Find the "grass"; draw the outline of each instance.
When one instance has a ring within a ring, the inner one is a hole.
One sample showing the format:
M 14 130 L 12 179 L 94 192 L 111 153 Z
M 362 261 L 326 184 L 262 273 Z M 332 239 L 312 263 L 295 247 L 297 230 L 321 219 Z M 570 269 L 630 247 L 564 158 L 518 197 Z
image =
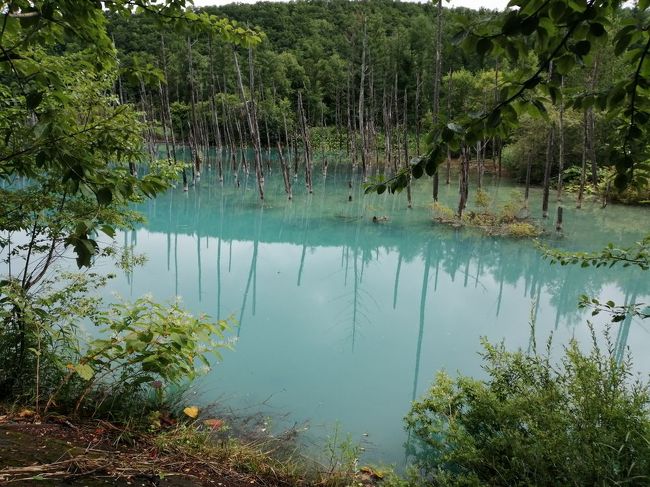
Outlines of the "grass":
M 182 477 L 193 485 L 209 485 L 221 483 L 230 486 L 259 485 L 339 487 L 351 485 L 377 485 L 381 478 L 391 478 L 390 472 L 357 465 L 358 448 L 343 438 L 327 445 L 325 454 L 333 459 L 329 465 L 323 465 L 303 454 L 298 446 L 296 429 L 275 436 L 253 433 L 234 438 L 226 424 L 222 420 L 177 418 L 168 427 L 153 427 L 148 431 L 139 423 L 116 424 L 96 419 L 72 423 L 65 416 L 55 415 L 39 418 L 34 413 L 20 415 L 26 410 L 14 406 L 10 409 L 0 409 L 0 433 L 4 428 L 17 429 L 26 439 L 18 448 L 20 461 L 0 463 L 0 482 L 14 482 L 42 479 L 54 482 L 73 480 L 78 477 L 104 479 L 142 479 L 153 482 L 169 477 Z M 40 457 L 30 458 L 33 437 L 38 436 L 38 431 L 55 457 L 45 461 Z

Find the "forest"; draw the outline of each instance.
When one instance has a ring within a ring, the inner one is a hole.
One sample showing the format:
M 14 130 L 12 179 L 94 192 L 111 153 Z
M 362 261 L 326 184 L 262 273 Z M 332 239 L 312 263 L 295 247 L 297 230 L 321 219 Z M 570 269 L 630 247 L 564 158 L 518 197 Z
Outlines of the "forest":
M 506 14 L 481 10 L 442 8 L 442 3 L 342 2 L 260 3 L 209 8 L 205 11 L 232 18 L 263 33 L 261 43 L 252 50 L 212 44 L 209 37 L 188 37 L 158 32 L 152 19 L 140 15 L 112 19 L 108 27 L 119 51 L 122 72 L 116 90 L 123 101 L 135 102 L 147 116 L 151 151 L 157 142 L 191 146 L 197 173 L 202 162 L 214 157 L 219 171 L 253 170 L 262 179 L 265 165 L 270 165 L 272 148 L 283 153 L 288 173 L 296 173 L 303 164 L 308 190 L 314 163 L 330 163 L 324 152 L 335 150 L 361 169 L 364 182 L 376 175 L 393 175 L 427 150 L 427 136 L 440 121 L 454 121 L 460 114 L 480 114 L 499 101 L 505 84 L 536 63 L 533 50 L 511 59 L 504 55 L 487 56 L 480 49 L 458 50 L 458 42 L 472 42 L 458 37 L 472 26 L 479 26 Z M 615 123 L 596 107 L 580 108 L 559 100 L 587 91 L 593 94 L 605 92 L 614 80 L 623 80 L 628 74 L 624 60 L 614 52 L 614 44 L 596 39 L 589 55 L 593 62 L 569 73 L 550 73 L 560 86 L 553 103 L 531 103 L 525 107 L 517 130 L 501 136 L 484 137 L 466 151 L 478 174 L 506 172 L 522 183 L 555 187 L 558 200 L 566 184 L 581 202 L 586 191 L 607 198 L 636 203 L 647 200 L 648 166 L 639 166 L 627 193 L 611 191 L 614 175 L 611 152 L 616 145 Z M 445 151 L 446 168 L 436 173 L 436 183 L 441 173 L 446 184 L 451 183 L 451 161 L 460 158 L 460 149 Z M 634 16 L 632 10 L 618 11 L 615 23 L 624 24 Z M 255 161 L 247 161 L 241 148 L 255 147 Z M 544 110 L 544 119 L 535 118 L 538 109 Z M 217 147 L 215 155 L 208 155 L 207 147 Z M 263 198 L 263 183 L 258 189 Z
M 647 321 L 650 316 L 650 138 L 650 0 L 512 0 L 501 10 L 453 7 L 442 1 L 320 0 L 196 6 L 187 0 L 8 0 L 0 5 L 0 482 L 115 485 L 228 485 L 377 486 L 648 485 L 650 468 L 650 394 Z

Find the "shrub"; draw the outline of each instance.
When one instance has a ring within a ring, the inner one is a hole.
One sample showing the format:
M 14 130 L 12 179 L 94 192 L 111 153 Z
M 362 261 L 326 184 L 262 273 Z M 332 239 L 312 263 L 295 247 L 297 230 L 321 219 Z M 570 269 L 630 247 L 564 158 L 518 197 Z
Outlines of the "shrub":
M 500 217 L 502 221 L 511 221 L 515 219 L 524 206 L 524 196 L 520 190 L 516 190 L 516 189 L 511 191 L 509 198 L 506 202 L 501 209 L 500 213 Z
M 454 210 L 438 202 L 434 202 L 431 206 L 434 213 L 434 218 L 442 222 L 450 222 L 456 220 L 456 214 Z
M 476 192 L 475 201 L 476 206 L 482 211 L 484 211 L 489 207 L 491 203 L 491 199 L 488 192 L 484 190 L 479 188 Z
M 417 439 L 410 449 L 422 474 L 436 485 L 448 486 L 469 485 L 509 486 L 518 485 L 541 486 L 572 485 L 647 485 L 650 480 L 650 418 L 648 412 L 650 397 L 647 384 L 632 379 L 630 360 L 616 361 L 610 339 L 606 351 L 599 349 L 592 331 L 593 343 L 590 353 L 583 353 L 575 341 L 569 342 L 559 363 L 551 363 L 550 342 L 545 352 L 507 352 L 503 345 L 495 346 L 483 341 L 484 368 L 489 377 L 484 381 L 462 376 L 454 379 L 445 373 L 439 373 L 434 384 L 425 397 L 414 403 L 406 420 L 408 429 Z
M 111 276 L 102 276 L 91 273 L 62 273 L 57 279 L 43 282 L 39 293 L 26 294 L 17 281 L 7 281 L 3 287 L 0 303 L 0 344 L 5 352 L 0 355 L 0 381 L 4 397 L 35 405 L 37 412 L 46 412 L 54 407 L 63 412 L 78 411 L 81 406 L 90 404 L 95 412 L 111 402 L 116 407 L 106 412 L 114 417 L 130 408 L 135 417 L 141 416 L 148 396 L 155 394 L 161 403 L 168 388 L 180 385 L 192 379 L 209 367 L 208 355 L 219 355 L 219 350 L 230 346 L 222 340 L 229 324 L 222 320 L 214 322 L 205 316 L 194 317 L 182 309 L 178 302 L 162 305 L 145 296 L 132 303 L 104 304 L 101 299 L 92 295 L 91 290 L 104 285 Z M 88 341 L 82 332 L 88 324 L 94 324 L 100 331 L 91 332 L 93 337 Z
M 540 235 L 540 230 L 534 225 L 530 223 L 524 222 L 516 222 L 505 225 L 505 229 L 504 234 L 515 238 L 532 238 Z

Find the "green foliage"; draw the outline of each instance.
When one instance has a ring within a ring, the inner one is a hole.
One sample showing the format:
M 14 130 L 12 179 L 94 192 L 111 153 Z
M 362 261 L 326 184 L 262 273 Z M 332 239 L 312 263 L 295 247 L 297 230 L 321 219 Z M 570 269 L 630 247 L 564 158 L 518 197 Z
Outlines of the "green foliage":
M 0 396 L 40 403 L 47 398 L 47 407 L 76 401 L 76 409 L 91 395 L 103 399 L 118 390 L 131 400 L 139 397 L 147 378 L 167 383 L 190 379 L 198 372 L 197 361 L 207 363 L 206 352 L 225 329 L 225 322 L 213 324 L 204 318 L 191 318 L 175 304 L 164 307 L 144 298 L 131 305 L 113 305 L 106 309 L 90 292 L 108 279 L 92 273 L 51 277 L 57 261 L 75 252 L 78 267 L 90 267 L 95 259 L 116 254 L 125 268 L 140 260 L 127 253 L 119 254 L 110 245 L 117 228 L 126 228 L 142 218 L 128 206 L 167 189 L 181 168 L 170 161 L 153 161 L 139 175 L 134 165 L 147 159 L 144 151 L 142 113 L 111 94 L 120 74 L 113 43 L 107 29 L 107 15 L 129 17 L 135 13 L 147 16 L 161 28 L 172 29 L 183 35 L 202 33 L 247 48 L 261 41 L 258 33 L 228 20 L 186 8 L 186 0 L 119 0 L 108 2 L 15 1 L 4 5 L 0 12 L 3 27 L 0 31 L 0 174 L 3 211 L 0 217 L 0 255 L 6 273 L 0 277 Z M 134 55 L 124 60 L 133 81 L 152 86 L 163 80 L 150 55 Z M 111 337 L 86 342 L 81 331 L 85 322 L 104 326 Z
M 650 318 L 650 307 L 638 303 L 634 303 L 626 305 L 616 305 L 613 301 L 609 300 L 603 303 L 598 298 L 590 298 L 584 294 L 580 298 L 578 308 L 592 308 L 592 316 L 596 316 L 602 312 L 610 315 L 612 323 L 623 322 L 627 317 L 634 316 L 644 319 Z
M 563 101 L 564 105 L 581 111 L 596 108 L 604 111 L 612 126 L 612 143 L 608 156 L 616 169 L 615 187 L 621 191 L 630 184 L 639 165 L 648 159 L 647 124 L 650 102 L 646 93 L 650 80 L 647 61 L 650 48 L 650 35 L 647 28 L 649 4 L 641 2 L 631 11 L 622 10 L 622 2 L 603 0 L 585 2 L 570 0 L 512 0 L 509 5 L 514 8 L 495 18 L 493 22 L 473 22 L 469 19 L 460 19 L 466 23 L 459 36 L 459 42 L 464 51 L 507 60 L 513 68 L 497 86 L 496 103 L 479 111 L 457 114 L 453 121 L 444 120 L 430 133 L 428 153 L 409 168 L 414 178 L 435 172 L 442 157 L 442 148 L 448 146 L 455 150 L 465 147 L 473 147 L 476 142 L 494 137 L 505 138 L 510 131 L 519 125 L 524 115 L 549 121 L 549 106 Z M 601 57 L 608 40 L 614 43 L 613 56 L 622 58 L 622 71 L 607 80 L 607 85 L 596 93 L 580 85 L 572 97 L 562 89 L 563 78 L 575 75 L 578 65 L 592 69 Z M 401 173 L 385 183 L 394 190 L 407 179 Z M 529 52 L 535 52 L 535 59 L 529 60 Z M 378 190 L 376 184 L 368 190 Z
M 484 211 L 491 205 L 491 199 L 488 192 L 482 189 L 478 189 L 476 193 L 475 199 L 475 203 L 477 207 Z
M 530 183 L 537 184 L 543 181 L 548 145 L 549 122 L 545 120 L 523 115 L 518 126 L 511 132 L 510 141 L 503 150 L 502 160 L 508 174 L 520 182 L 525 182 L 526 178 L 527 166 L 529 159 L 531 164 Z M 583 140 L 582 114 L 567 110 L 564 114 L 564 162 L 566 170 L 580 178 L 580 170 Z M 557 126 L 558 118 L 558 113 L 556 109 L 549 109 L 549 117 Z M 553 164 L 552 175 L 557 172 Z M 601 120 L 597 118 L 597 123 Z
M 534 225 L 530 223 L 526 222 L 516 222 L 507 224 L 505 230 L 506 234 L 512 237 L 517 238 L 532 238 L 536 237 L 540 235 L 540 230 Z
M 337 486 L 349 485 L 359 471 L 359 458 L 363 451 L 359 444 L 354 442 L 350 434 L 343 435 L 340 429 L 340 425 L 337 423 L 334 428 L 333 434 L 327 437 L 325 448 L 325 453 L 328 464 L 328 485 Z
M 116 80 L 117 66 L 113 44 L 107 32 L 104 8 L 100 3 L 55 2 L 40 0 L 32 2 L 14 1 L 1 12 L 3 27 L 0 33 L 0 95 L 3 105 L 0 115 L 0 180 L 11 183 L 16 177 L 26 177 L 43 191 L 50 191 L 52 186 L 71 197 L 94 196 L 98 207 L 122 204 L 142 195 L 151 196 L 167 188 L 170 181 L 152 173 L 138 179 L 127 166 L 145 159 L 142 147 L 142 126 L 137 113 L 131 106 L 121 105 L 109 94 Z M 177 28 L 187 32 L 192 29 L 211 33 L 231 42 L 251 46 L 259 41 L 258 34 L 222 18 L 185 10 L 185 0 L 171 0 L 161 3 L 145 0 L 107 2 L 105 8 L 113 14 L 130 16 L 134 8 L 152 15 L 162 25 Z M 99 245 L 92 236 L 98 227 L 111 227 L 110 223 L 88 217 L 83 225 L 63 228 L 61 238 L 76 251 L 79 266 L 88 266 Z M 133 59 L 135 65 L 145 65 L 140 71 L 150 72 L 146 59 Z M 62 211 L 54 206 L 42 210 Z M 66 50 L 62 48 L 67 44 L 72 46 Z
M 0 384 L 5 397 L 19 397 L 28 403 L 45 404 L 45 411 L 55 405 L 64 410 L 74 407 L 75 411 L 88 402 L 98 408 L 109 399 L 124 399 L 113 404 L 112 414 L 126 409 L 154 392 L 159 396 L 171 387 L 192 379 L 210 368 L 209 354 L 219 358 L 219 350 L 230 347 L 223 334 L 230 328 L 225 320 L 214 322 L 204 316 L 194 317 L 183 310 L 178 302 L 162 305 L 145 296 L 132 303 L 116 303 L 105 305 L 92 291 L 105 285 L 112 276 L 103 276 L 92 273 L 62 273 L 59 278 L 42 281 L 39 293 L 29 295 L 16 280 L 4 282 L 0 309 L 0 343 L 5 351 L 0 360 Z M 94 325 L 97 330 L 88 330 L 88 325 Z
M 95 311 L 91 319 L 102 337 L 92 340 L 85 346 L 80 347 L 80 354 L 74 362 L 66 364 L 68 372 L 61 382 L 66 383 L 74 374 L 84 382 L 84 390 L 75 401 L 77 410 L 90 392 L 100 393 L 107 396 L 139 395 L 144 387 L 156 384 L 156 388 L 163 388 L 193 379 L 202 372 L 209 370 L 210 364 L 207 357 L 211 354 L 219 358 L 219 349 L 229 346 L 223 340 L 225 331 L 230 328 L 224 319 L 214 323 L 205 316 L 194 317 L 182 309 L 178 302 L 162 305 L 145 296 L 132 303 L 119 303 L 109 304 L 108 309 Z M 57 399 L 55 391 L 50 397 L 50 401 Z
M 559 485 L 647 485 L 650 468 L 650 395 L 647 384 L 633 379 L 630 359 L 618 363 L 608 338 L 606 351 L 599 349 L 595 337 L 590 353 L 584 353 L 573 339 L 564 350 L 564 355 L 558 363 L 552 362 L 550 344 L 545 352 L 508 352 L 503 345 L 492 345 L 484 340 L 483 361 L 487 377 L 484 381 L 462 376 L 454 378 L 443 372 L 439 373 L 429 392 L 414 404 L 406 420 L 408 428 L 416 440 L 411 446 L 416 464 L 434 485 L 464 486 L 473 485 L 507 486 L 518 485 L 552 486 Z
M 522 192 L 518 190 L 512 190 L 509 198 L 503 205 L 500 211 L 500 217 L 505 221 L 511 221 L 515 220 L 518 215 L 521 211 L 525 204 L 524 200 L 524 196 Z
M 642 240 L 629 247 L 620 248 L 610 244 L 603 250 L 596 252 L 568 252 L 556 249 L 548 248 L 542 248 L 544 253 L 544 257 L 550 260 L 551 264 L 559 263 L 561 265 L 578 264 L 582 267 L 587 267 L 591 266 L 598 267 L 612 267 L 616 265 L 620 265 L 624 267 L 632 266 L 636 266 L 643 270 L 650 270 L 650 234 Z

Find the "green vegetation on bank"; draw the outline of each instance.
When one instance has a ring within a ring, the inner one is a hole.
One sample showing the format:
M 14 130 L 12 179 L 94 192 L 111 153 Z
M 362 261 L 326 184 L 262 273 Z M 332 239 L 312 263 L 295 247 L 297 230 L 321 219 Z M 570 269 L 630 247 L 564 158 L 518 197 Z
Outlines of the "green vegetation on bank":
M 484 344 L 483 360 L 488 379 L 480 380 L 461 376 L 454 378 L 443 372 L 439 373 L 430 391 L 414 404 L 405 422 L 416 438 L 412 445 L 415 464 L 433 484 L 442 486 L 479 485 L 501 486 L 524 485 L 548 486 L 559 485 L 647 485 L 650 466 L 650 396 L 647 381 L 635 376 L 629 356 L 621 361 L 615 356 L 612 343 L 608 341 L 600 349 L 594 332 L 592 350 L 584 353 L 574 340 L 567 344 L 562 359 L 554 360 L 550 342 L 545 352 L 538 351 L 534 343 L 531 351 L 508 352 L 503 345 Z

